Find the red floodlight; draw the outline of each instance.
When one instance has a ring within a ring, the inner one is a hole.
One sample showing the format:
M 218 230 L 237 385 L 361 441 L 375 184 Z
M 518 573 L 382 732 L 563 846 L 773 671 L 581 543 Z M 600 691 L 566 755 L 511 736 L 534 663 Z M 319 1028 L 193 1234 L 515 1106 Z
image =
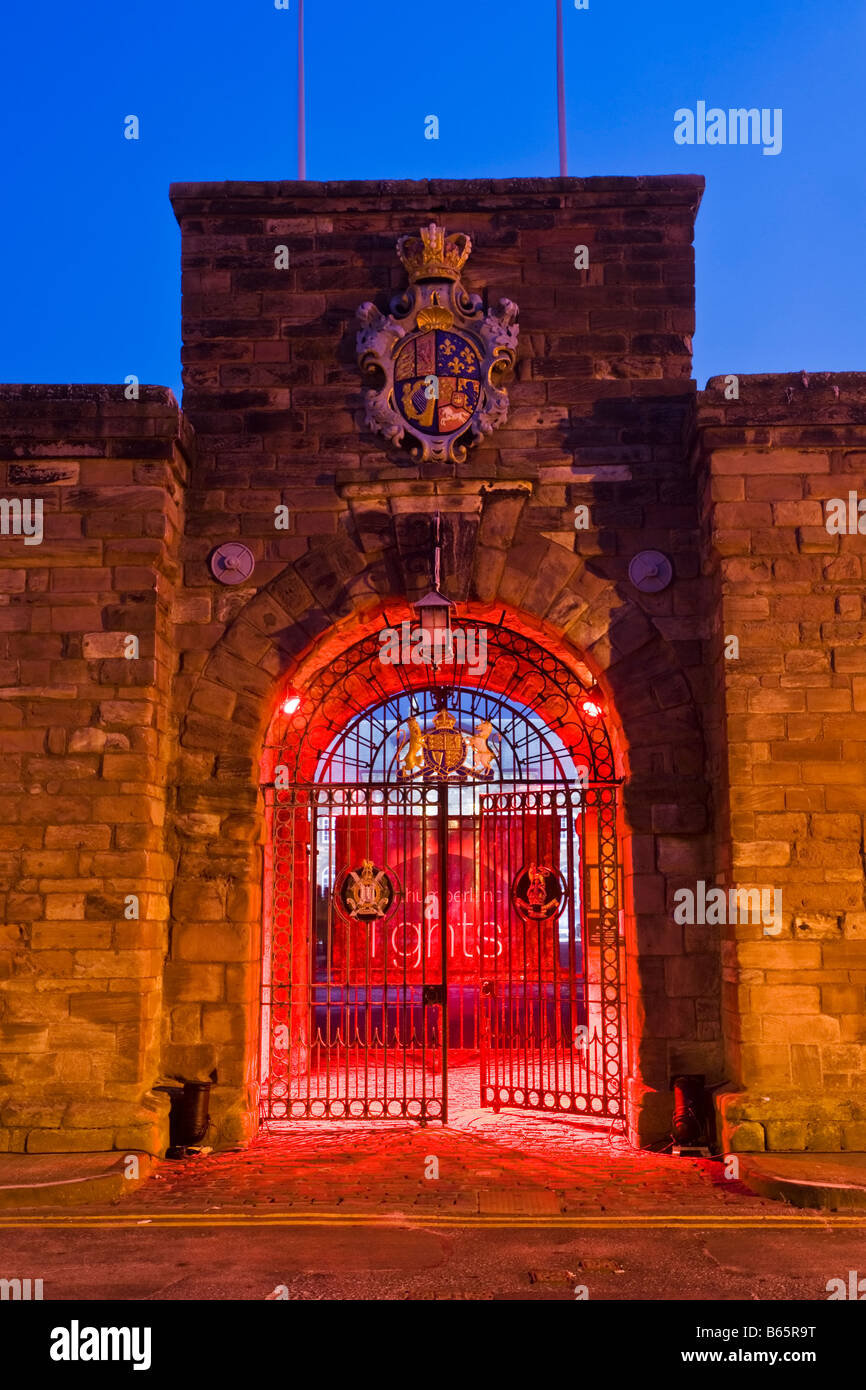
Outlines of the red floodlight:
M 289 716 L 293 714 L 298 710 L 300 703 L 300 696 L 291 691 L 286 694 L 281 707 L 284 714 Z
M 596 719 L 602 716 L 603 712 L 603 706 L 601 700 L 601 693 L 597 686 L 594 686 L 581 701 L 580 707 L 583 714 L 590 719 Z

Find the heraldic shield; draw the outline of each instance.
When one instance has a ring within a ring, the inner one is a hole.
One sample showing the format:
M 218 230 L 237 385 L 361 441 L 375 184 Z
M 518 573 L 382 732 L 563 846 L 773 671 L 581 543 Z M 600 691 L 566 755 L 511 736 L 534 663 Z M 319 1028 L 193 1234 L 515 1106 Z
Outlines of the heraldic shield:
M 432 330 L 408 341 L 398 351 L 395 363 L 396 404 L 409 425 L 432 435 L 445 435 L 468 426 L 477 407 L 480 397 L 481 357 L 473 342 L 463 334 Z M 436 390 L 430 388 L 431 373 L 436 383 Z
M 437 713 L 433 721 L 433 730 L 424 737 L 425 770 L 432 775 L 447 775 L 458 770 L 465 761 L 467 749 L 463 734 L 455 726 L 457 721 L 450 712 L 443 710 Z
M 420 238 L 401 237 L 396 249 L 411 278 L 408 289 L 391 301 L 390 314 L 384 315 L 369 301 L 356 310 L 361 325 L 356 339 L 359 364 L 370 385 L 365 392 L 365 422 L 368 428 L 403 446 L 421 461 L 464 461 L 468 444 L 488 434 L 508 417 L 508 397 L 503 382 L 517 360 L 517 306 L 507 298 L 485 313 L 479 296 L 466 292 L 461 283 L 461 270 L 471 251 L 471 241 L 464 233 L 446 235 L 444 228 L 433 223 L 421 229 Z
M 489 780 L 494 777 L 494 764 L 500 755 L 500 740 L 494 736 L 492 723 L 488 720 L 479 721 L 473 733 L 466 733 L 457 726 L 455 716 L 447 709 L 440 709 L 434 716 L 431 728 L 423 732 L 413 716 L 407 720 L 408 732 L 401 728 L 398 733 L 397 745 L 399 758 L 398 776 L 401 780 L 414 777 Z

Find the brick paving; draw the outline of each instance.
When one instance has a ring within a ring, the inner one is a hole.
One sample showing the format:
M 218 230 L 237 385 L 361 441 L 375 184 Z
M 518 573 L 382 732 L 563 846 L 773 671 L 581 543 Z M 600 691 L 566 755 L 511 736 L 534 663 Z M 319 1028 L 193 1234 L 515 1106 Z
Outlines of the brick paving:
M 675 1158 L 669 1154 L 635 1150 L 611 1122 L 592 1124 L 573 1117 L 483 1111 L 467 1102 L 474 1089 L 460 1077 L 450 1091 L 458 1098 L 450 1125 L 419 1126 L 402 1122 L 298 1122 L 280 1132 L 260 1135 L 250 1147 L 162 1165 L 160 1172 L 122 1202 L 125 1212 L 204 1212 L 295 1211 L 539 1216 L 566 1213 L 720 1214 L 729 1211 L 778 1214 L 780 1204 L 751 1195 L 742 1183 L 725 1179 L 723 1163 Z M 432 1157 L 438 1161 L 439 1179 L 427 1177 Z

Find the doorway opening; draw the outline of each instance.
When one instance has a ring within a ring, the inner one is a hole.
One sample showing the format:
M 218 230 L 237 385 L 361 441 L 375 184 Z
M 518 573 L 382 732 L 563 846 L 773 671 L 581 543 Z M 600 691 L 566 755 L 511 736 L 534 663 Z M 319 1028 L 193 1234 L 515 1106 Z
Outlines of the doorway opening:
M 271 1128 L 306 1119 L 448 1121 L 450 1093 L 475 1088 L 479 1107 L 616 1118 L 623 1116 L 623 1013 L 617 824 L 618 786 L 604 713 L 588 684 L 533 641 L 500 625 L 488 625 L 486 672 L 470 681 L 464 668 L 383 668 L 376 637 L 365 638 L 313 681 L 266 750 L 264 786 L 268 812 L 262 1003 L 261 1118 Z

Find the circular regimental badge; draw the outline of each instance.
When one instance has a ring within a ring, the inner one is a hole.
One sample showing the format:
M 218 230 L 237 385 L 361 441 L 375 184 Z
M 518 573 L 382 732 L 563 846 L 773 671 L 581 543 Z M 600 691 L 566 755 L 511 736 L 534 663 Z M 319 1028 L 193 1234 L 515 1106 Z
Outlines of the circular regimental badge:
M 338 877 L 334 890 L 334 899 L 340 911 L 351 920 L 370 922 L 386 918 L 396 905 L 399 898 L 399 887 L 393 874 L 369 860 L 363 860 L 359 866 L 346 868 Z
M 524 920 L 547 921 L 559 915 L 566 895 L 566 886 L 561 874 L 550 866 L 531 863 L 519 871 L 513 882 L 511 891 L 512 901 L 516 911 Z

